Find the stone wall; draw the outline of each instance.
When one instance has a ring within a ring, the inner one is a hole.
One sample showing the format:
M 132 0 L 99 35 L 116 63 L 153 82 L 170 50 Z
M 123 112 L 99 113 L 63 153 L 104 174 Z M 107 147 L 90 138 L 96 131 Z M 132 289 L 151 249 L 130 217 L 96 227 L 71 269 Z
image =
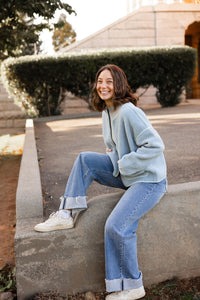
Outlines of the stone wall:
M 122 18 L 90 36 L 67 47 L 60 49 L 59 53 L 74 52 L 91 49 L 111 48 L 122 47 L 138 47 L 184 45 L 184 41 L 185 31 L 190 24 L 200 20 L 200 5 L 192 4 L 183 4 L 177 3 L 168 5 L 163 3 L 152 6 L 145 6 Z

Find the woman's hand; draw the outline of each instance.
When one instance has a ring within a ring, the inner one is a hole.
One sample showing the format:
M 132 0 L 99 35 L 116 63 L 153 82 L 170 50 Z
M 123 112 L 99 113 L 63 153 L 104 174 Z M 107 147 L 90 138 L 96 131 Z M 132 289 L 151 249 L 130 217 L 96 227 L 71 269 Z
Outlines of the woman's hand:
M 106 148 L 106 152 L 111 152 L 112 150 L 113 149 Z M 117 162 L 119 165 L 119 160 Z

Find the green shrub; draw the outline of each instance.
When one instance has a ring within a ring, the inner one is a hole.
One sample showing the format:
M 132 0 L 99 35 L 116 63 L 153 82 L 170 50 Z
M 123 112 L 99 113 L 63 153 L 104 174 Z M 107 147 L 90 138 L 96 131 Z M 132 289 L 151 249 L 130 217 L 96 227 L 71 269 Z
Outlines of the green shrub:
M 1 292 L 10 291 L 15 292 L 16 290 L 16 285 L 15 272 L 15 268 L 11 265 L 6 264 L 3 268 L 0 269 L 0 294 Z
M 168 106 L 174 106 L 180 102 L 180 96 L 184 88 L 191 79 L 194 73 L 196 61 L 196 50 L 189 47 L 180 47 L 175 47 L 132 48 L 120 49 L 116 49 L 77 53 L 54 56 L 29 56 L 21 57 L 16 59 L 10 58 L 4 61 L 2 65 L 2 77 L 4 84 L 17 103 L 21 103 L 30 116 L 39 113 L 40 116 L 59 114 L 60 89 L 65 89 L 89 101 L 90 96 L 96 73 L 99 68 L 106 64 L 116 64 L 124 70 L 133 91 L 140 87 L 145 87 L 152 85 L 156 87 L 157 91 L 156 95 L 159 102 L 163 107 Z

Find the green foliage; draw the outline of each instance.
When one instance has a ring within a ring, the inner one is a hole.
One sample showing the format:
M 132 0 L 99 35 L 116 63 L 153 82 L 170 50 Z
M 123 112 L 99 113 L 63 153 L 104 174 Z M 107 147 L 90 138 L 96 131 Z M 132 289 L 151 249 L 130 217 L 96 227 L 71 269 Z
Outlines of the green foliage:
M 66 16 L 63 14 L 61 14 L 57 24 L 54 30 L 52 38 L 55 51 L 58 51 L 61 45 L 65 44 L 65 46 L 67 46 L 76 41 L 76 34 L 71 25 L 71 24 L 66 21 Z
M 179 96 L 184 88 L 191 79 L 194 73 L 196 61 L 196 50 L 189 47 L 155 47 L 153 48 L 133 48 L 96 51 L 84 53 L 67 54 L 56 56 L 31 56 L 21 57 L 17 59 L 8 59 L 2 63 L 2 80 L 7 89 L 15 99 L 17 104 L 22 102 L 27 112 L 32 115 L 38 112 L 40 116 L 50 115 L 59 113 L 59 98 L 60 88 L 65 89 L 82 98 L 89 100 L 96 73 L 99 68 L 106 64 L 116 64 L 124 70 L 133 91 L 140 87 L 145 87 L 153 84 L 157 89 L 157 96 L 158 100 L 162 106 L 173 106 L 180 102 Z
M 200 298 L 200 296 L 196 295 L 198 296 L 195 296 L 195 292 L 190 292 L 186 293 L 184 296 L 180 296 L 180 300 L 199 300 Z
M 182 300 L 200 300 L 200 294 L 199 277 L 181 280 L 175 277 L 173 278 L 160 283 L 151 285 L 151 289 L 147 289 L 147 294 L 144 298 L 148 300 L 161 299 Z
M 60 0 L 48 0 L 50 1 L 42 0 L 38 1 L 26 0 L 15 1 L 11 0 L 0 0 L 0 37 L 1 35 L 0 44 L 0 61 L 8 57 L 12 56 L 14 57 L 22 55 L 27 55 L 30 51 L 30 45 L 32 49 L 32 55 L 34 52 L 34 44 L 39 44 L 39 35 L 42 30 L 46 28 L 51 29 L 49 24 L 49 20 L 53 18 L 56 10 L 59 9 L 63 9 L 70 14 L 74 11 L 70 5 L 64 3 Z M 37 17 L 39 17 L 43 20 L 38 24 L 33 23 Z
M 15 268 L 11 268 L 13 267 L 9 265 L 5 265 L 1 270 L 0 268 L 0 292 L 9 291 L 15 291 L 16 289 L 15 271 Z

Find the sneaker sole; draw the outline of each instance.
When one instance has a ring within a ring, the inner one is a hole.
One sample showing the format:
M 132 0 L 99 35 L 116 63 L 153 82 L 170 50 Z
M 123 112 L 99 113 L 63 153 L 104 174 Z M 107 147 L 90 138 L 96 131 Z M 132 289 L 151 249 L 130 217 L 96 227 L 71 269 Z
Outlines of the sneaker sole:
M 121 299 L 133 300 L 141 299 L 142 298 L 146 295 L 145 290 L 144 290 L 139 293 L 135 295 L 133 295 L 121 296 Z M 107 295 L 105 299 L 108 300 L 112 299 L 113 300 L 116 296 L 116 300 L 117 299 L 120 299 L 119 296 L 120 295 L 114 296 L 116 295 L 111 294 L 109 295 Z
M 70 224 L 72 225 L 62 226 L 58 226 L 50 228 L 42 229 L 41 229 L 34 227 L 34 230 L 38 232 L 49 232 L 59 230 L 69 229 L 74 227 L 74 224 Z
M 139 294 L 141 295 L 135 296 L 137 297 L 132 299 L 134 300 L 143 298 L 146 294 L 145 292 L 143 293 Z

